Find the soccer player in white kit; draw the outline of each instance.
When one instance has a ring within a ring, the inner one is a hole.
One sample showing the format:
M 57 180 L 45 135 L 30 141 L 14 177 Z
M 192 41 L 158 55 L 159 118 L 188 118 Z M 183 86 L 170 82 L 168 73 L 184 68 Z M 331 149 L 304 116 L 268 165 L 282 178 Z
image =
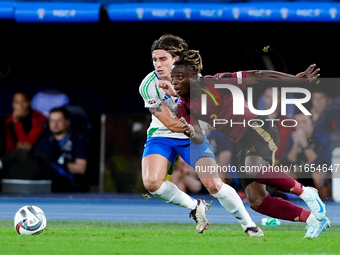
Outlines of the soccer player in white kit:
M 172 174 L 173 168 L 177 155 L 180 155 L 189 164 L 194 167 L 196 162 L 202 165 L 211 165 L 216 163 L 211 145 L 206 140 L 204 144 L 200 145 L 190 144 L 190 140 L 187 136 L 183 134 L 183 123 L 176 118 L 173 111 L 177 102 L 177 98 L 172 97 L 165 93 L 163 89 L 159 88 L 159 84 L 166 84 L 171 85 L 171 77 L 170 72 L 173 64 L 179 57 L 182 50 L 186 50 L 188 47 L 185 41 L 179 37 L 167 34 L 155 41 L 151 48 L 153 63 L 155 70 L 147 75 L 143 80 L 139 88 L 139 91 L 144 101 L 145 107 L 149 109 L 152 114 L 152 120 L 149 128 L 147 132 L 148 136 L 145 146 L 142 158 L 142 173 L 143 183 L 146 189 L 153 195 L 168 202 L 188 209 L 191 211 L 189 215 L 193 217 L 196 222 L 196 230 L 201 234 L 209 223 L 206 218 L 207 207 L 204 200 L 197 200 L 183 192 L 174 184 L 166 180 L 167 173 Z M 216 173 L 209 178 L 199 176 L 202 182 L 211 194 L 219 200 L 222 205 L 237 219 L 246 233 L 251 236 L 263 236 L 263 233 L 251 219 L 243 204 L 241 199 L 233 188 L 223 183 Z

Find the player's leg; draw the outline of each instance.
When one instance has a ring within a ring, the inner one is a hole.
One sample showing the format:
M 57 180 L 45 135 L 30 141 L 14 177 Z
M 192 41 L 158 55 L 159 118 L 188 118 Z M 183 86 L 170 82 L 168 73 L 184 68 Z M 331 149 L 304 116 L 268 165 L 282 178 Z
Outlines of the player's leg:
M 167 174 L 169 170 L 172 166 L 174 162 L 176 157 L 176 153 L 171 147 L 171 139 L 164 141 L 164 139 L 149 139 L 145 145 L 142 162 L 142 175 L 143 183 L 146 189 L 153 195 L 170 203 L 175 204 L 193 211 L 197 205 L 197 201 L 185 193 L 179 190 L 177 186 L 170 182 L 165 180 Z
M 330 226 L 330 222 L 326 216 L 321 221 L 317 220 L 313 213 L 310 211 L 295 205 L 290 202 L 278 197 L 271 197 L 268 193 L 264 184 L 258 183 L 257 181 L 253 181 L 245 187 L 245 192 L 250 204 L 251 208 L 260 213 L 276 218 L 292 221 L 296 221 L 303 222 L 307 223 L 307 232 L 305 236 L 310 238 L 317 237 L 324 231 L 324 229 Z M 257 161 L 259 168 L 261 164 L 263 165 L 266 163 L 261 157 L 252 155 L 246 158 L 246 165 L 250 163 L 250 161 L 253 167 Z
M 256 211 L 260 213 L 271 217 L 293 221 L 305 222 L 307 225 L 306 227 L 307 231 L 304 237 L 307 238 L 314 238 L 319 236 L 326 228 L 330 227 L 330 220 L 326 217 L 320 221 L 315 218 L 314 214 L 307 210 L 303 208 L 297 206 L 283 199 L 276 197 L 271 197 L 267 192 L 264 185 L 255 181 L 249 184 L 245 190 L 246 195 L 249 200 L 251 207 Z
M 257 182 L 270 185 L 281 191 L 285 192 L 289 192 L 297 195 L 304 200 L 315 216 L 318 220 L 322 220 L 325 216 L 326 211 L 325 206 L 318 194 L 317 190 L 311 187 L 305 187 L 300 183 L 295 180 L 285 173 L 283 172 L 271 173 L 267 172 L 265 173 L 260 173 L 254 178 Z M 268 168 L 271 169 L 271 167 Z
M 268 162 L 275 162 L 275 152 L 279 144 L 280 137 L 276 128 L 270 126 L 269 123 L 265 123 L 263 126 L 259 126 L 256 122 L 252 122 L 250 130 L 247 130 L 245 139 L 240 143 L 240 150 L 243 150 L 244 156 L 245 158 L 244 163 L 246 167 L 250 167 L 251 170 L 257 170 L 252 173 L 254 180 L 260 183 L 272 186 L 278 190 L 285 192 L 290 192 L 299 196 L 304 200 L 315 216 L 318 220 L 322 220 L 325 216 L 325 206 L 315 189 L 309 187 L 305 187 L 283 171 L 273 171 L 275 170 Z
M 278 190 L 289 193 L 289 192 L 295 194 L 305 201 L 308 206 L 318 220 L 322 220 L 325 216 L 326 211 L 325 209 L 325 205 L 320 198 L 316 189 L 309 187 L 303 187 L 301 183 L 298 182 L 287 174 L 283 172 L 279 171 L 272 171 L 275 170 L 271 167 L 267 167 L 265 172 L 261 171 L 260 167 L 263 162 L 255 164 L 247 162 L 250 165 L 258 165 L 261 172 L 257 173 L 254 179 L 256 181 L 259 183 L 270 185 Z M 247 159 L 248 160 L 257 156 L 249 156 Z M 258 160 L 261 162 L 263 159 L 258 156 Z
M 208 170 L 211 166 L 215 167 L 217 166 L 212 147 L 206 138 L 205 139 L 204 143 L 200 145 L 191 144 L 190 149 L 190 157 L 184 157 L 188 164 L 195 168 L 195 170 L 203 183 L 211 195 L 217 198 L 221 204 L 226 210 L 232 214 L 241 225 L 243 229 L 248 235 L 253 236 L 263 236 L 262 230 L 255 225 L 245 208 L 241 199 L 237 193 L 233 188 L 228 185 L 223 183 L 216 171 L 212 173 L 206 172 L 204 174 L 203 168 Z
M 165 180 L 168 170 L 171 166 L 169 160 L 160 155 L 156 154 L 152 154 L 147 156 L 143 158 L 142 163 L 142 176 L 144 185 L 147 190 L 153 195 L 172 204 L 178 205 L 187 209 L 192 210 L 197 206 L 197 201 L 185 193 L 178 189 L 176 185 L 166 180 Z
M 206 216 L 207 207 L 204 200 L 196 200 L 182 191 L 174 184 L 166 180 L 165 181 L 166 175 L 174 164 L 177 153 L 175 149 L 176 144 L 182 147 L 189 147 L 190 141 L 179 141 L 176 139 L 148 139 L 148 140 L 144 148 L 142 164 L 142 174 L 144 186 L 149 190 L 152 195 L 173 204 L 186 208 L 190 210 L 189 216 L 193 218 L 196 222 L 196 228 L 197 232 L 201 233 L 205 230 L 208 223 Z
M 315 218 L 313 214 L 309 211 L 301 207 L 295 205 L 288 201 L 278 197 L 271 197 L 267 191 L 265 185 L 254 181 L 245 188 L 245 193 L 249 201 L 250 207 L 254 210 L 262 214 L 275 218 L 287 220 L 292 221 L 307 222 L 307 220 L 311 215 L 311 219 Z
M 306 222 L 307 218 L 310 214 L 310 212 L 287 201 L 283 199 L 275 197 L 271 197 L 267 191 L 264 183 L 256 181 L 259 179 L 255 178 L 255 183 L 250 175 L 249 177 L 250 179 L 246 188 L 245 187 L 245 192 L 250 204 L 251 208 L 258 212 L 272 217 L 293 221 L 299 221 Z M 266 166 L 268 163 L 262 157 L 255 155 L 251 155 L 246 157 L 245 161 L 245 165 L 246 169 L 256 169 L 256 166 L 259 170 L 262 166 Z M 284 181 L 280 179 L 275 178 L 275 181 Z M 278 188 L 272 184 L 274 183 L 270 182 L 272 186 Z

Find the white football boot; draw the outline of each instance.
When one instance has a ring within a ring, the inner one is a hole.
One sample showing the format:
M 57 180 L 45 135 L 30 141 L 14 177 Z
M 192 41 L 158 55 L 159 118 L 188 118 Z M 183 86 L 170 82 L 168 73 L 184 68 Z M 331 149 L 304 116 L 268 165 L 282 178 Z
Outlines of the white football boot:
M 326 229 L 330 227 L 330 222 L 328 218 L 326 217 L 324 217 L 324 219 L 320 221 L 319 220 L 315 220 L 309 223 L 306 227 L 307 231 L 304 237 L 305 238 L 316 238 L 323 232 L 328 230 Z
M 198 199 L 196 208 L 190 212 L 189 217 L 194 219 L 196 223 L 196 229 L 198 233 L 203 233 L 204 230 L 207 229 L 207 225 L 209 225 L 209 223 L 206 217 L 206 212 L 208 211 L 208 207 L 206 202 L 204 200 Z
M 253 227 L 248 227 L 245 231 L 245 233 L 251 237 L 260 237 L 264 236 L 264 234 L 262 230 L 257 226 Z
M 322 201 L 318 194 L 318 192 L 315 188 L 309 187 L 303 187 L 303 192 L 300 196 L 301 199 L 303 199 L 310 209 L 316 218 L 316 219 L 320 221 L 324 219 L 325 217 L 326 212 L 325 205 Z

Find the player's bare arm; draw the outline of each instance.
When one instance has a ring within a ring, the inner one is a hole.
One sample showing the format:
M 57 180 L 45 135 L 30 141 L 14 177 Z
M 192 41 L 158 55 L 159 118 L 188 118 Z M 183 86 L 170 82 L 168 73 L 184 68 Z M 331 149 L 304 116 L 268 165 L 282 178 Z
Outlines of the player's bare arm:
M 189 137 L 192 143 L 197 144 L 202 144 L 204 141 L 204 136 L 202 131 L 199 125 L 199 124 L 192 125 L 188 124 L 183 124 L 183 133 Z
M 173 114 L 170 110 L 166 105 L 161 103 L 161 104 L 154 108 L 149 108 L 149 111 L 158 119 L 172 132 L 182 133 L 183 132 L 182 128 L 183 124 L 177 119 L 175 118 Z
M 160 105 L 154 108 L 149 108 L 149 111 L 153 114 L 157 113 L 158 112 L 162 112 L 162 108 L 161 107 L 162 104 L 160 104 Z
M 284 80 L 288 82 L 300 82 L 304 80 L 311 82 L 318 78 L 320 76 L 319 72 L 320 68 L 315 69 L 316 65 L 317 64 L 312 64 L 303 72 L 296 74 L 298 75 L 293 75 L 275 71 L 269 70 L 254 70 L 248 71 L 246 72 L 247 78 L 247 84 L 249 85 L 258 83 L 260 78 L 261 79 L 283 80 Z

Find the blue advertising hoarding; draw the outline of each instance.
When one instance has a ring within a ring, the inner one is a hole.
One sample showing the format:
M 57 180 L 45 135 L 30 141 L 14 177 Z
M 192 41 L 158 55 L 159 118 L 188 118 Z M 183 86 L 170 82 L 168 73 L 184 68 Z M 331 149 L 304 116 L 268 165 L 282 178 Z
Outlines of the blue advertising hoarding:
M 15 7 L 14 17 L 17 22 L 82 22 L 98 22 L 100 18 L 100 13 L 101 3 L 60 3 L 38 2 L 18 2 Z
M 212 3 L 139 3 L 110 4 L 106 10 L 110 21 L 115 22 L 158 21 L 178 21 L 225 22 L 340 22 L 340 2 L 277 2 L 276 1 L 263 3 L 257 2 L 248 2 L 224 4 Z M 98 22 L 100 18 L 101 3 L 84 3 L 50 2 L 28 2 L 0 1 L 0 19 L 14 19 L 18 22 Z
M 14 17 L 14 10 L 15 2 L 13 1 L 0 1 L 0 19 L 13 19 Z
M 155 3 L 133 4 L 111 4 L 108 8 L 108 16 L 111 21 L 202 21 L 249 22 L 340 22 L 340 3 L 324 2 L 325 3 L 293 2 L 281 2 L 253 3 L 249 2 L 247 3 L 221 4 L 171 3 Z

